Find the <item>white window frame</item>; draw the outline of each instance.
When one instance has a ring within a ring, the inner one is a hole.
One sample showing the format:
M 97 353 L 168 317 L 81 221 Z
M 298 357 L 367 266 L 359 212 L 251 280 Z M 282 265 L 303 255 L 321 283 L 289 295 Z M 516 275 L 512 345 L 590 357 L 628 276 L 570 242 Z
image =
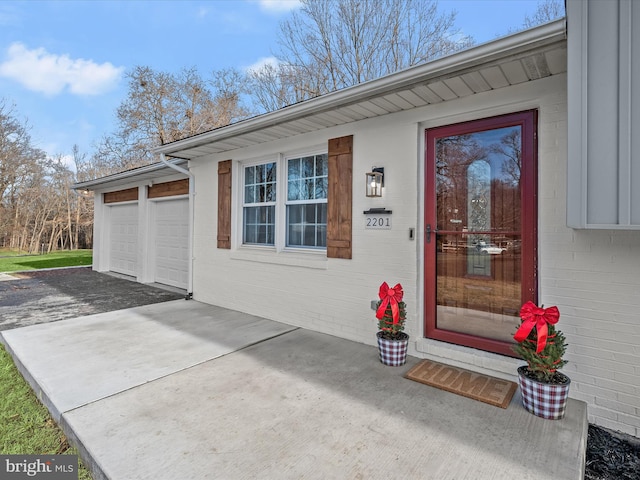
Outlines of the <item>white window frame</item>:
M 248 162 L 241 164 L 240 174 L 239 196 L 240 200 L 239 205 L 239 236 L 241 245 L 249 247 L 266 248 L 274 248 L 278 241 L 278 203 L 280 179 L 280 158 L 277 156 L 275 157 Z M 276 200 L 271 202 L 266 202 L 250 204 L 245 204 L 245 177 L 247 168 L 262 165 L 270 164 L 274 163 L 276 167 Z M 253 243 L 244 243 L 244 211 L 245 207 L 258 207 L 261 206 L 267 207 L 274 206 L 274 245 Z
M 280 153 L 245 159 L 237 161 L 236 192 L 235 197 L 238 207 L 234 216 L 236 236 L 237 241 L 236 246 L 238 251 L 253 252 L 298 253 L 326 257 L 326 247 L 306 247 L 300 246 L 286 247 L 287 221 L 287 182 L 288 160 L 309 156 L 322 155 L 329 155 L 325 144 L 304 149 L 296 150 L 285 153 Z M 243 232 L 244 220 L 244 206 L 245 167 L 252 166 L 276 162 L 277 175 L 275 211 L 275 222 L 274 245 L 245 244 Z M 321 203 L 314 201 L 296 201 L 290 203 Z
M 326 235 L 325 238 L 325 246 L 287 246 L 286 243 L 289 226 L 287 214 L 287 207 L 297 205 L 310 205 L 327 204 L 327 198 L 321 199 L 295 200 L 288 200 L 288 177 L 289 161 L 294 160 L 301 159 L 305 157 L 315 157 L 321 155 L 325 155 L 328 163 L 328 155 L 325 150 L 324 152 L 309 153 L 303 154 L 295 154 L 283 156 L 282 168 L 286 168 L 286 172 L 284 172 L 284 185 L 286 186 L 284 192 L 286 195 L 283 202 L 284 204 L 284 223 L 285 223 L 283 231 L 285 244 L 285 249 L 308 250 L 313 250 L 326 252 Z M 326 234 L 326 223 L 325 225 L 325 236 Z M 327 192 L 328 190 L 328 182 L 327 184 Z

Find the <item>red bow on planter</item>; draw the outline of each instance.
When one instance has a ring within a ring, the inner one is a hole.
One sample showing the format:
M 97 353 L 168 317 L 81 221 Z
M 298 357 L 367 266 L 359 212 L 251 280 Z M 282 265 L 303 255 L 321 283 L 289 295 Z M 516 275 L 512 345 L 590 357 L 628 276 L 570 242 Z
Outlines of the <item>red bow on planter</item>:
M 390 288 L 386 282 L 383 282 L 379 290 L 379 298 L 382 300 L 375 316 L 379 319 L 383 319 L 387 306 L 391 305 L 393 324 L 397 324 L 399 322 L 400 318 L 398 302 L 402 301 L 403 295 L 402 285 L 398 283 L 394 288 Z
M 523 322 L 514 336 L 515 341 L 521 342 L 527 338 L 534 326 L 536 327 L 537 335 L 537 348 L 536 353 L 540 353 L 545 347 L 547 342 L 548 330 L 547 324 L 556 324 L 559 320 L 560 315 L 557 307 L 553 306 L 546 309 L 536 306 L 533 302 L 529 301 L 522 306 L 520 313 Z

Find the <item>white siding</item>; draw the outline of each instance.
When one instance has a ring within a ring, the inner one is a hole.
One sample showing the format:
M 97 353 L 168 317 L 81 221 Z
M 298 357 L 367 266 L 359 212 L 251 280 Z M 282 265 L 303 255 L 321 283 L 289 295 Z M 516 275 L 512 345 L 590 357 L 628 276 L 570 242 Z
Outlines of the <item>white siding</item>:
M 568 224 L 577 228 L 640 230 L 640 157 L 637 153 L 640 148 L 640 87 L 640 2 L 633 0 L 568 0 L 567 5 L 568 27 L 568 70 L 570 89 L 568 98 L 569 112 L 569 170 L 571 174 L 568 180 Z

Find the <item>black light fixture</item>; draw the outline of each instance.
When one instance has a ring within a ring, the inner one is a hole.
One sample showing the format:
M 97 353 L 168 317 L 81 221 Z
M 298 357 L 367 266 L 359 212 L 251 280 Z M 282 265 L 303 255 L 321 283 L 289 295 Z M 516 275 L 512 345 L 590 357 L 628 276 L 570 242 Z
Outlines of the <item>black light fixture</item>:
M 366 172 L 366 197 L 382 197 L 382 189 L 384 186 L 384 167 L 373 167 L 371 172 Z

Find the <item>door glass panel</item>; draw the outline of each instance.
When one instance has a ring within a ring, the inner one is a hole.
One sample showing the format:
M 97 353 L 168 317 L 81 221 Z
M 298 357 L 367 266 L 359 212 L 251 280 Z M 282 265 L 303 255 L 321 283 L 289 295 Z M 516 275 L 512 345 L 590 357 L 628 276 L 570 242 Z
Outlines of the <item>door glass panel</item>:
M 510 342 L 520 322 L 519 311 L 522 301 L 521 242 L 522 236 L 521 213 L 521 125 L 470 133 L 436 138 L 436 179 L 435 183 L 437 232 L 436 237 L 436 328 L 496 340 Z

